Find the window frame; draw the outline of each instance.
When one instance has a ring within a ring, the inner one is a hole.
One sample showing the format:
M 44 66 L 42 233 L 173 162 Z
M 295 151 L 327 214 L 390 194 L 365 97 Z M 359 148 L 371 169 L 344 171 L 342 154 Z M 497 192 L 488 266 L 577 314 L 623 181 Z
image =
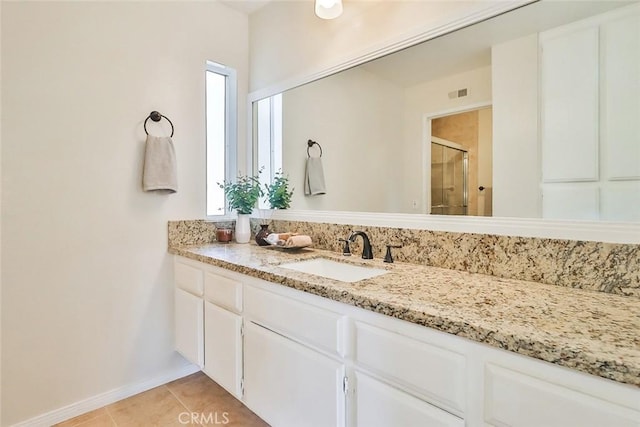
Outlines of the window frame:
M 228 209 L 226 195 L 224 198 L 224 209 L 222 214 L 208 214 L 209 185 L 217 185 L 217 183 L 209 183 L 209 174 L 208 153 L 210 149 L 208 141 L 209 128 L 208 123 L 207 101 L 206 97 L 207 93 L 206 83 L 207 77 L 207 73 L 212 72 L 221 75 L 225 77 L 225 125 L 224 148 L 225 153 L 224 166 L 224 180 L 229 181 L 235 178 L 237 170 L 238 134 L 237 125 L 238 121 L 237 96 L 237 72 L 235 69 L 213 61 L 207 61 L 205 71 L 205 174 L 206 178 L 205 193 L 205 218 L 208 220 L 221 220 L 230 219 L 236 217 Z

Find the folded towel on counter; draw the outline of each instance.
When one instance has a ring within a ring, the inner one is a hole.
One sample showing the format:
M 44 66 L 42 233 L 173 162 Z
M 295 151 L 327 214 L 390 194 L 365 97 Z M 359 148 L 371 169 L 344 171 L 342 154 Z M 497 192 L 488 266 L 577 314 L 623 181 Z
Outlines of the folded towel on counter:
M 304 195 L 317 195 L 326 194 L 325 182 L 322 162 L 320 157 L 308 157 L 306 163 L 304 186 Z
M 297 234 L 298 233 L 272 233 L 263 239 L 269 243 L 269 244 L 277 246 L 290 247 L 292 248 L 309 246 L 312 244 L 312 240 L 310 236 Z
M 287 247 L 300 247 L 309 246 L 312 244 L 312 240 L 310 236 L 306 235 L 293 235 L 286 240 L 285 245 Z
M 170 137 L 159 137 L 148 135 L 146 141 L 143 174 L 143 191 L 164 191 L 168 193 L 173 193 L 177 192 L 177 165 L 174 147 Z

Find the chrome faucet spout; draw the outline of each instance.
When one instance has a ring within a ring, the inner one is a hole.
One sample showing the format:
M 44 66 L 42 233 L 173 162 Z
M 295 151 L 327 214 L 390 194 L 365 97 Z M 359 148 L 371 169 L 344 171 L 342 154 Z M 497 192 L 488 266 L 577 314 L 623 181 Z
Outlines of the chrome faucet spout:
M 361 231 L 355 231 L 350 234 L 348 241 L 355 242 L 357 236 L 361 236 L 363 239 L 363 244 L 362 259 L 373 259 L 372 249 L 369 237 L 365 232 Z

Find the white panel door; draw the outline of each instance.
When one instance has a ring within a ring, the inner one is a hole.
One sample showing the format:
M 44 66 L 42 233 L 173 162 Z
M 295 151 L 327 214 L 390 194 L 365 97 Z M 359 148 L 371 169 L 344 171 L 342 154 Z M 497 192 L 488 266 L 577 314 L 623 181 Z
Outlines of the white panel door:
M 541 63 L 542 153 L 542 176 L 544 182 L 592 181 L 598 179 L 598 161 L 599 117 L 598 92 L 599 80 L 598 27 L 589 27 L 566 32 L 549 38 L 542 38 Z
M 543 218 L 550 219 L 598 220 L 600 218 L 599 203 L 599 189 L 596 185 L 583 183 L 574 185 L 564 184 L 544 184 L 542 189 L 543 199 Z
M 342 390 L 342 381 L 344 374 L 344 366 L 339 362 L 307 348 L 252 322 L 245 324 L 244 343 L 244 400 L 247 406 L 273 427 L 343 426 L 345 422 L 344 403 L 345 399 Z
M 640 14 L 637 7 L 634 14 L 603 24 L 601 34 L 603 57 L 602 73 L 603 103 L 602 113 L 603 125 L 603 143 L 606 159 L 605 171 L 606 178 L 611 180 L 640 179 Z
M 204 323 L 205 327 L 204 371 L 207 375 L 232 394 L 240 399 L 242 393 L 240 384 L 242 376 L 242 339 L 241 335 L 242 317 L 208 302 L 204 302 Z
M 463 420 L 445 411 L 378 381 L 360 372 L 356 372 L 355 394 L 356 392 L 355 417 L 357 427 L 394 427 L 398 426 L 409 427 L 461 427 L 465 425 Z
M 493 426 L 506 427 L 566 427 L 570 426 L 591 427 L 638 427 L 640 423 L 640 413 L 579 392 L 510 370 L 489 364 L 486 371 L 485 386 L 485 421 Z
M 203 299 L 180 289 L 175 288 L 174 313 L 175 349 L 191 362 L 201 367 L 203 364 Z
M 635 222 L 640 222 L 640 181 L 620 181 L 616 182 L 611 182 L 601 190 L 601 219 L 608 221 Z

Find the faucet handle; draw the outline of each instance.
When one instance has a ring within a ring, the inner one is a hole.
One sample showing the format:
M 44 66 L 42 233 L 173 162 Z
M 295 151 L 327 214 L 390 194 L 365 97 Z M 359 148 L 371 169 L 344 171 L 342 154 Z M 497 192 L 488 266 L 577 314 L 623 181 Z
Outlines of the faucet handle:
M 350 241 L 347 239 L 340 238 L 337 240 L 344 243 L 342 255 L 345 256 L 351 256 L 350 246 L 349 245 Z
M 384 260 L 384 262 L 388 263 L 392 263 L 394 262 L 391 251 L 392 248 L 400 248 L 403 246 L 401 245 L 389 245 L 390 244 L 386 245 L 386 249 L 387 247 L 386 254 Z

